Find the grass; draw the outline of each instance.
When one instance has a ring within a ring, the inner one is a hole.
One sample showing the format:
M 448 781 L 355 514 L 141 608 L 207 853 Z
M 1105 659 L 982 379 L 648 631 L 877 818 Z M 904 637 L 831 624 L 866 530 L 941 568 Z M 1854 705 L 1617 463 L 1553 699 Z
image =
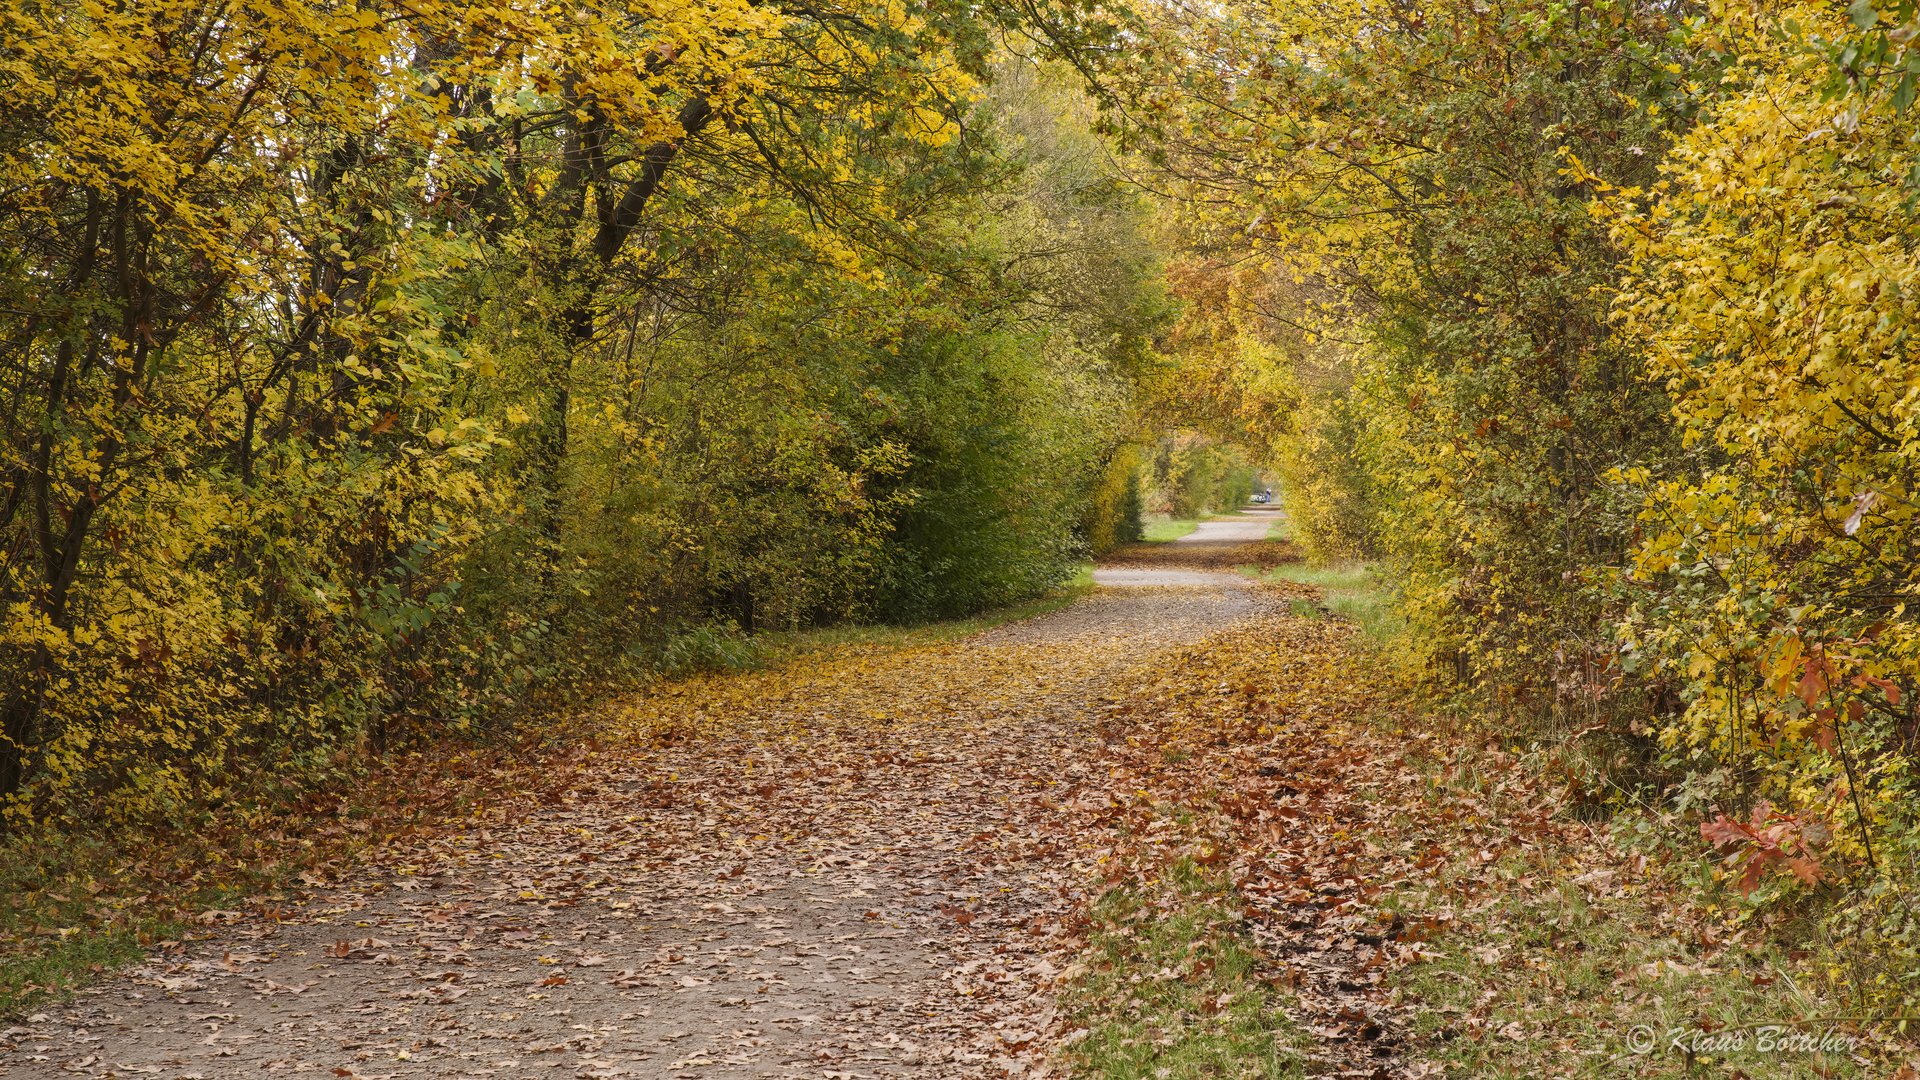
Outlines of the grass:
M 1412 1007 L 1412 1054 L 1454 1076 L 1497 1078 L 1572 1077 L 1863 1077 L 1892 1075 L 1913 1050 L 1895 1023 L 1848 1021 L 1862 1010 L 1817 976 L 1824 946 L 1807 932 L 1812 923 L 1790 909 L 1763 913 L 1743 901 L 1716 873 L 1718 859 L 1687 843 L 1667 843 L 1674 825 L 1623 812 L 1606 825 L 1573 825 L 1544 805 L 1554 788 L 1526 758 L 1489 760 L 1484 749 L 1448 743 L 1450 734 L 1430 749 L 1411 749 L 1404 762 L 1424 784 L 1424 801 L 1444 808 L 1445 832 L 1416 841 L 1448 853 L 1380 898 L 1380 912 L 1408 930 L 1423 958 L 1389 970 L 1389 986 Z M 1757 1047 L 1760 1037 L 1820 1037 L 1830 1032 L 1859 1041 L 1842 1052 Z
M 1507 887 L 1473 905 L 1473 916 L 1433 942 L 1429 959 L 1394 973 L 1398 990 L 1417 1002 L 1415 1038 L 1449 1076 L 1530 1078 L 1539 1076 L 1674 1077 L 1717 1075 L 1836 1077 L 1882 1075 L 1865 1058 L 1879 1048 L 1862 1046 L 1859 1060 L 1849 1053 L 1765 1053 L 1751 1045 L 1761 1024 L 1821 1035 L 1829 1026 L 1814 1019 L 1843 1012 L 1802 993 L 1791 975 L 1796 966 L 1783 948 L 1764 942 L 1715 944 L 1678 935 L 1661 896 L 1633 887 L 1578 885 L 1564 860 L 1568 852 L 1510 852 L 1489 869 Z M 1672 1037 L 1690 1031 L 1722 1035 L 1747 1031 L 1749 1045 L 1693 1054 L 1672 1048 Z M 1452 901 L 1431 887 L 1392 897 L 1384 906 L 1405 911 L 1409 922 Z M 1636 1053 L 1631 1034 L 1640 1025 L 1658 1035 L 1651 1047 Z
M 1295 1078 L 1305 1076 L 1303 1033 L 1288 1020 L 1280 990 L 1264 976 L 1259 953 L 1243 931 L 1243 918 L 1228 883 L 1183 859 L 1157 884 L 1114 887 L 1093 904 L 1082 962 L 1075 967 L 1063 1003 L 1083 1032 L 1066 1053 L 1075 1075 L 1102 1080 L 1197 1080 L 1217 1078 Z
M 1201 519 L 1178 519 L 1163 515 L 1149 515 L 1144 520 L 1143 541 L 1151 543 L 1164 543 L 1179 539 L 1192 533 L 1197 527 Z
M 159 829 L 129 823 L 108 838 L 98 826 L 68 825 L 8 836 L 0 846 L 0 1018 L 21 1014 L 37 1005 L 62 998 L 99 975 L 139 958 L 152 944 L 193 933 L 196 913 L 235 906 L 248 895 L 268 892 L 286 883 L 292 867 L 268 859 L 235 857 L 235 853 L 258 854 L 251 846 L 235 842 L 232 830 Z
M 1319 564 L 1296 563 L 1277 566 L 1262 575 L 1250 569 L 1246 571 L 1270 581 L 1288 581 L 1313 587 L 1322 595 L 1319 607 L 1296 600 L 1290 605 L 1296 614 L 1314 618 L 1325 611 L 1357 623 L 1367 638 L 1376 643 L 1389 642 L 1405 631 L 1404 621 L 1396 609 L 1389 589 L 1376 574 L 1374 564 L 1357 561 Z
M 112 910 L 112 903 L 100 904 L 90 890 L 99 885 L 89 874 L 73 875 L 74 867 L 107 868 L 116 852 L 88 850 L 89 843 L 34 844 L 15 841 L 5 849 L 6 858 L 0 861 L 0 888 L 13 901 L 0 905 L 0 1017 L 18 1014 L 34 1005 L 69 992 L 93 976 L 137 959 L 150 942 L 182 933 L 186 925 L 173 915 L 144 917 L 138 912 Z M 205 897 L 211 908 L 227 898 L 221 893 Z

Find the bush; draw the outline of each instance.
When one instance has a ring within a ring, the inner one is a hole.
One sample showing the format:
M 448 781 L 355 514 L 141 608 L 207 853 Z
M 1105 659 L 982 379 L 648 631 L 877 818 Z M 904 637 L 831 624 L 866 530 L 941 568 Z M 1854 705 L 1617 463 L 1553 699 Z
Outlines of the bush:
M 1643 191 L 1594 182 L 1615 217 L 1614 237 L 1636 257 L 1616 304 L 1622 328 L 1646 343 L 1652 376 L 1668 388 L 1686 455 L 1669 468 L 1635 464 L 1614 476 L 1642 505 L 1633 562 L 1611 581 L 1622 608 L 1621 661 L 1630 674 L 1671 688 L 1684 710 L 1661 728 L 1662 745 L 1717 781 L 1706 794 L 1742 821 L 1783 831 L 1795 855 L 1818 862 L 1823 879 L 1852 882 L 1850 902 L 1831 914 L 1833 931 L 1884 963 L 1852 988 L 1872 1003 L 1909 1000 L 1920 954 L 1916 916 L 1916 708 L 1920 682 L 1920 622 L 1909 608 L 1920 587 L 1920 512 L 1911 500 L 1920 471 L 1920 359 L 1911 336 L 1920 319 L 1920 236 L 1913 214 L 1920 163 L 1910 102 L 1919 59 L 1912 4 L 1883 17 L 1856 4 L 1847 23 L 1832 9 L 1800 4 L 1769 14 L 1733 7 L 1718 12 L 1711 40 L 1737 54 L 1717 99 L 1670 153 L 1665 182 Z M 1765 896 L 1797 891 L 1793 860 L 1774 860 L 1715 819 L 1704 823 L 1736 858 L 1767 872 Z M 1824 49 L 1849 58 L 1846 69 L 1807 62 Z
M 1089 554 L 1097 556 L 1125 544 L 1142 542 L 1145 535 L 1145 503 L 1140 475 L 1143 452 L 1140 447 L 1130 444 L 1120 447 L 1109 460 L 1090 496 L 1080 528 Z
M 1277 439 L 1276 467 L 1282 479 L 1282 496 L 1294 536 L 1312 559 L 1327 561 L 1371 558 L 1381 551 L 1380 523 L 1381 495 L 1364 441 L 1367 434 L 1365 417 L 1352 407 L 1352 398 L 1328 394 L 1305 397 L 1287 418 L 1287 436 Z
M 660 648 L 655 666 L 663 675 L 678 676 L 711 671 L 742 671 L 757 668 L 763 659 L 760 649 L 752 638 L 741 633 L 738 627 L 730 623 L 702 624 L 670 635 Z

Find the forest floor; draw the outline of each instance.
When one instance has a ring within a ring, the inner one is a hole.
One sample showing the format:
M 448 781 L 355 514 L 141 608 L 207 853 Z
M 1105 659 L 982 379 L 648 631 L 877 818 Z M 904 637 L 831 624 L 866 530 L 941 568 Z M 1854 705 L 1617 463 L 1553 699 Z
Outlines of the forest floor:
M 1557 863 L 1562 846 L 1581 843 L 1624 868 L 1629 858 L 1556 818 L 1549 796 L 1493 769 L 1459 782 L 1435 736 L 1396 729 L 1350 622 L 1326 618 L 1314 589 L 1283 580 L 1291 549 L 1266 540 L 1271 517 L 1255 513 L 1203 524 L 1177 542 L 1132 548 L 1096 571 L 1096 591 L 1071 606 L 953 641 L 850 644 L 792 657 L 765 671 L 692 677 L 611 701 L 580 721 L 589 749 L 560 764 L 537 798 L 505 802 L 372 849 L 347 878 L 207 918 L 204 931 L 159 946 L 140 964 L 0 1028 L 0 1072 L 12 1077 L 1040 1077 L 1547 1075 L 1685 1075 L 1694 1058 L 1629 1058 L 1622 1034 L 1632 1009 L 1556 1019 L 1531 956 L 1564 951 L 1586 923 L 1550 912 L 1562 930 L 1541 936 L 1520 854 Z M 1589 905 L 1630 904 L 1658 941 L 1673 911 L 1581 865 Z M 1697 946 L 1678 941 L 1680 984 L 1649 974 L 1663 1004 L 1712 974 Z M 1563 991 L 1611 1002 L 1641 974 Z M 1630 932 L 1607 948 L 1632 959 L 1645 944 Z

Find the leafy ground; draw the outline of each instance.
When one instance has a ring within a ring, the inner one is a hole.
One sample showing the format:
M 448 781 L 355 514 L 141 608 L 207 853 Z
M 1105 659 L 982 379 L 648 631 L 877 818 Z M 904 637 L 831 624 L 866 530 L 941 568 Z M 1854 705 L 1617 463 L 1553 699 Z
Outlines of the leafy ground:
M 578 740 L 594 737 L 594 720 L 532 728 L 521 737 L 496 746 L 448 745 L 393 757 L 372 773 L 344 763 L 333 782 L 313 791 L 288 793 L 263 786 L 248 792 L 255 805 L 202 814 L 190 828 L 91 829 L 81 824 L 35 836 L 14 837 L 0 852 L 0 1017 L 23 1014 L 46 1000 L 59 998 L 118 965 L 137 959 L 156 943 L 173 944 L 208 924 L 209 913 L 247 907 L 270 911 L 306 882 L 336 878 L 370 847 L 382 847 L 478 814 L 514 814 L 559 798 L 578 763 Z M 811 657 L 848 648 L 902 648 L 962 639 L 1000 625 L 1052 613 L 1083 599 L 1092 587 L 1090 566 L 1054 595 L 978 617 L 906 627 L 848 626 L 763 636 L 727 655 L 704 658 L 748 669 L 806 662 Z
M 565 789 L 576 755 L 539 737 L 488 747 L 448 746 L 397 756 L 374 772 L 343 766 L 332 785 L 304 792 L 279 792 L 264 785 L 246 793 L 259 799 L 256 805 L 204 813 L 184 828 L 89 829 L 83 822 L 43 834 L 12 838 L 0 852 L 0 1017 L 19 1015 L 151 950 L 170 947 L 243 908 L 271 917 L 301 884 L 339 876 L 366 850 L 406 842 L 417 832 L 478 813 L 507 813 L 511 807 L 537 805 Z
M 224 875 L 227 908 L 172 918 L 167 937 L 138 950 L 139 903 L 121 881 L 62 897 L 127 912 L 119 937 L 34 935 L 43 965 L 64 943 L 115 942 L 101 966 L 140 951 L 141 963 L 66 1000 L 33 1006 L 0 1036 L 8 1076 L 1077 1076 L 1096 1078 L 1724 1075 L 1894 1075 L 1906 1051 L 1886 1025 L 1851 1024 L 1866 1040 L 1846 1054 L 1630 1053 L 1633 1025 L 1727 1027 L 1765 1017 L 1832 1017 L 1842 1006 L 1801 990 L 1795 958 L 1704 901 L 1697 860 L 1640 846 L 1572 816 L 1550 770 L 1406 714 L 1349 612 L 1364 616 L 1365 571 L 1301 568 L 1288 547 L 1258 542 L 1273 519 L 1249 515 L 1118 555 L 1101 575 L 1191 575 L 1179 584 L 1106 587 L 995 627 L 785 639 L 756 656 L 761 670 L 698 675 L 619 697 L 522 753 L 412 763 L 293 831 L 207 852 L 222 860 L 252 849 L 278 874 Z M 274 861 L 275 848 L 304 843 L 316 857 Z M 1224 570 L 1265 566 L 1264 581 Z
M 1051 1004 L 1063 927 L 1098 861 L 1098 835 L 1079 828 L 1081 791 L 1101 789 L 1090 739 L 1124 673 L 1164 650 L 1269 610 L 1242 580 L 1225 575 L 1210 589 L 1104 591 L 1069 607 L 958 640 L 817 642 L 758 671 L 691 677 L 623 698 L 575 727 L 576 748 L 538 797 L 482 806 L 366 855 L 347 876 L 303 895 L 287 891 L 217 916 L 215 931 L 165 943 L 147 962 L 63 1004 L 29 1014 L 7 1034 L 8 1064 L 22 1076 L 87 1074 L 498 1075 L 557 1067 L 588 1075 L 991 1075 L 1044 1071 L 1059 1018 Z

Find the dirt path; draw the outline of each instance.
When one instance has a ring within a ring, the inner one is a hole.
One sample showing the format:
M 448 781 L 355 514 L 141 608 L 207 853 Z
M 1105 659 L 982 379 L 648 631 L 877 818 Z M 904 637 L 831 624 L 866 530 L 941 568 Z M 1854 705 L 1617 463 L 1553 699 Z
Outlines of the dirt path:
M 1281 516 L 1279 510 L 1248 510 L 1199 523 L 1194 531 L 1171 542 L 1139 545 L 1123 550 L 1093 573 L 1097 584 L 1114 587 L 1185 586 L 1219 586 L 1230 583 L 1234 568 L 1243 565 L 1266 565 L 1294 558 L 1289 545 L 1264 542 L 1272 526 Z
M 277 922 L 243 918 L 0 1033 L 0 1071 L 10 1076 L 310 1077 L 677 1076 L 945 1077 L 1043 1074 L 1053 1014 L 1047 988 L 1062 963 L 1047 929 L 1082 898 L 1098 838 L 1065 825 L 1093 757 L 1086 749 L 1117 680 L 1158 651 L 1189 644 L 1261 614 L 1266 602 L 1240 578 L 1217 570 L 1160 568 L 1142 582 L 1102 571 L 1104 588 L 1072 608 L 947 645 L 898 650 L 850 650 L 802 668 L 681 683 L 623 703 L 607 722 L 614 748 L 598 754 L 566 799 L 509 828 L 476 828 L 394 856 L 364 879 L 304 898 Z M 1184 547 L 1195 553 L 1264 536 L 1266 519 L 1205 525 Z
M 1197 545 L 1224 544 L 1241 544 L 1262 541 L 1279 515 L 1275 509 L 1242 510 L 1234 515 L 1218 517 L 1198 523 L 1194 531 L 1173 541 L 1184 549 Z

